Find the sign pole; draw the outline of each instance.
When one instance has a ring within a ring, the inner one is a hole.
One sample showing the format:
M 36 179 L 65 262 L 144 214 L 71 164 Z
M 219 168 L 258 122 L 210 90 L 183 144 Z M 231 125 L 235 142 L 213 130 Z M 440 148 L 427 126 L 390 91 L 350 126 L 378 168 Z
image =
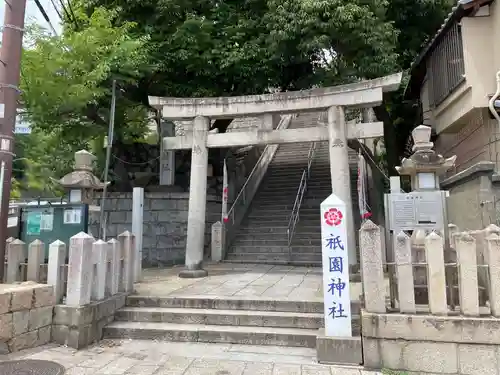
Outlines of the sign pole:
M 350 296 L 349 273 L 349 253 L 347 237 L 347 227 L 346 206 L 344 202 L 333 193 L 328 198 L 321 203 L 321 230 L 324 308 L 325 330 L 326 336 L 335 337 L 352 337 L 351 301 Z

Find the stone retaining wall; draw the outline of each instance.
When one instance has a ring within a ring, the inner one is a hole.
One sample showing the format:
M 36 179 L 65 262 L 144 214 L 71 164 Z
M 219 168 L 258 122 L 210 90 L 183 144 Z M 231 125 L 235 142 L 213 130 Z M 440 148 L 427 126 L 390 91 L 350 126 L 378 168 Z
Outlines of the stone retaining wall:
M 143 267 L 161 267 L 184 263 L 188 219 L 189 193 L 144 192 L 143 257 L 142 261 Z M 105 219 L 107 223 L 107 237 L 114 237 L 124 231 L 132 229 L 132 193 L 110 193 L 105 205 Z M 205 254 L 209 255 L 211 225 L 221 218 L 221 199 L 213 195 L 207 195 L 207 201 L 205 235 Z M 92 215 L 90 225 L 90 230 L 93 235 L 97 235 L 99 215 Z
M 418 373 L 463 374 L 471 375 L 482 374 L 496 374 L 500 361 L 497 354 L 500 348 L 500 319 L 492 317 L 482 317 L 472 318 L 460 316 L 437 317 L 430 315 L 374 314 L 363 311 L 362 322 L 362 332 L 364 365 L 369 368 L 389 368 L 395 370 L 413 371 Z
M 127 293 L 120 293 L 99 301 L 82 306 L 77 306 L 57 305 L 54 309 L 54 317 L 52 331 L 52 341 L 60 345 L 65 345 L 75 349 L 81 349 L 97 341 L 101 340 L 104 326 L 112 322 L 116 311 L 124 306 L 126 301 Z
M 26 282 L 18 285 L 6 284 L 0 285 L 0 354 L 5 354 L 46 344 L 51 341 L 51 331 L 53 316 L 53 308 L 55 304 L 54 287 L 30 282 Z

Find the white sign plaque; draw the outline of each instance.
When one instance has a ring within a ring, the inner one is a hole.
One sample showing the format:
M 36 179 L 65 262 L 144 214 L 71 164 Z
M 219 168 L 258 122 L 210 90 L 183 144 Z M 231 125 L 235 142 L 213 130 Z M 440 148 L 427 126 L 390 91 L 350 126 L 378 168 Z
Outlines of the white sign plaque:
M 351 306 L 349 282 L 349 262 L 348 255 L 349 251 L 348 246 L 346 225 L 347 223 L 345 203 L 333 193 L 325 200 L 321 204 L 321 227 L 323 282 L 325 329 L 326 336 L 337 337 L 352 337 L 351 316 Z
M 396 193 L 388 194 L 390 221 L 390 229 L 397 232 L 404 230 L 414 230 L 418 229 L 435 230 L 442 230 L 444 227 L 444 209 L 445 195 L 443 191 L 428 191 L 426 192 Z

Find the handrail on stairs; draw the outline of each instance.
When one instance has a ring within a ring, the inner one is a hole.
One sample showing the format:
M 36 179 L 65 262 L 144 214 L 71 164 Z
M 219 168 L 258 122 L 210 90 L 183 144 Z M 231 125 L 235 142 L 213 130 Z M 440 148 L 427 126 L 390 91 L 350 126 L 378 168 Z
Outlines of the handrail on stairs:
M 275 154 L 279 145 L 267 145 L 239 192 L 229 210 L 224 221 L 225 229 L 225 238 L 223 247 L 227 249 L 231 244 L 235 229 L 241 222 L 248 208 L 267 170 L 267 168 Z M 296 115 L 283 115 L 276 129 L 286 129 L 290 124 L 292 119 Z M 243 209 L 238 211 L 238 207 Z
M 313 142 L 309 150 L 308 155 L 308 161 L 307 166 L 303 171 L 301 179 L 297 193 L 292 211 L 290 217 L 287 230 L 288 248 L 289 256 L 289 260 L 291 260 L 291 245 L 295 231 L 295 227 L 299 220 L 300 209 L 304 195 L 307 190 L 308 184 L 310 177 L 310 172 L 312 163 L 316 152 L 317 146 L 317 142 Z

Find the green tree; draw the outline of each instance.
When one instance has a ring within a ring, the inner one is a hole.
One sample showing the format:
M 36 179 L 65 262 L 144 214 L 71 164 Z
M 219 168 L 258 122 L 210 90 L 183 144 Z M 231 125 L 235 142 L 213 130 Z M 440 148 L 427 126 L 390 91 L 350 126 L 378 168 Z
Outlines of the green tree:
M 97 8 L 90 16 L 78 11 L 79 30 L 66 29 L 61 36 L 51 36 L 38 28 L 29 27 L 28 46 L 23 52 L 21 80 L 23 115 L 33 128 L 33 134 L 21 138 L 23 143 L 16 149 L 23 149 L 23 176 L 17 176 L 17 180 L 27 189 L 43 192 L 54 190 L 51 178 L 60 178 L 71 169 L 74 152 L 86 147 L 97 153 L 101 152 L 108 124 L 112 80 L 117 80 L 121 86 L 136 86 L 144 73 L 148 56 L 145 48 L 147 37 L 134 37 L 129 34 L 134 23 L 126 22 L 117 27 L 111 23 L 116 14 L 103 8 Z M 143 136 L 147 127 L 147 107 L 122 95 L 118 95 L 116 115 L 116 138 L 124 140 Z
M 389 0 L 386 15 L 399 32 L 396 47 L 398 55 L 397 64 L 398 69 L 406 73 L 414 60 L 437 31 L 454 4 L 454 0 L 421 0 L 417 1 L 401 0 Z M 419 112 L 419 103 L 412 101 L 404 101 L 403 94 L 409 77 L 405 74 L 400 90 L 394 93 L 387 94 L 383 105 L 375 108 L 376 117 L 384 123 L 385 143 L 387 151 L 387 158 L 388 172 L 392 175 L 396 174 L 395 167 L 399 164 L 405 150 L 406 142 L 412 130 L 420 119 Z
M 147 105 L 147 94 L 166 96 L 198 96 L 255 94 L 265 92 L 271 88 L 283 91 L 335 84 L 374 77 L 407 69 L 425 43 L 437 30 L 451 7 L 451 0 L 249 0 L 243 1 L 225 0 L 219 1 L 201 0 L 190 1 L 174 0 L 155 1 L 151 0 L 78 0 L 74 6 L 91 14 L 97 6 L 104 6 L 116 12 L 115 24 L 120 25 L 132 21 L 137 25 L 131 31 L 135 37 L 149 36 L 150 65 L 155 67 L 144 76 L 135 92 L 135 99 Z M 400 144 L 404 142 L 414 122 L 416 104 L 403 102 L 401 92 L 387 97 L 385 105 L 377 108 L 377 115 L 385 124 L 388 165 L 392 172 L 403 150 Z M 222 128 L 227 127 L 230 121 L 220 121 Z

